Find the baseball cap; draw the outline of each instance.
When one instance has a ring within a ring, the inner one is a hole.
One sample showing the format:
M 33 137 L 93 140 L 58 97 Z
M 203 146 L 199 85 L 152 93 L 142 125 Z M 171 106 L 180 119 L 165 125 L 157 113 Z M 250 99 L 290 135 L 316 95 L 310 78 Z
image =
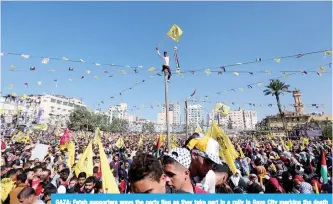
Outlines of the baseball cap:
M 178 147 L 173 149 L 167 154 L 166 155 L 170 157 L 176 161 L 187 169 L 189 169 L 191 162 L 191 155 L 189 150 L 185 148 L 180 148 Z
M 215 163 L 218 164 L 222 164 L 222 162 L 219 156 L 219 144 L 216 140 L 211 137 L 207 136 L 206 136 L 201 139 L 199 139 L 192 150 L 192 152 L 196 152 L 197 153 L 201 156 L 209 159 Z

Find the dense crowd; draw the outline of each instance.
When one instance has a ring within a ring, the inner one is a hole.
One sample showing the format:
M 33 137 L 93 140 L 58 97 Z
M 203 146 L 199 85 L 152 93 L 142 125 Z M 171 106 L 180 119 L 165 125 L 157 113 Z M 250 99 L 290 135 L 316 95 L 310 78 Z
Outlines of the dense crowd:
M 134 134 L 126 135 L 107 133 L 103 133 L 101 139 L 108 161 L 120 193 L 193 193 L 197 194 L 216 193 L 332 193 L 332 149 L 330 140 L 308 139 L 306 143 L 301 139 L 288 141 L 289 149 L 277 138 L 260 137 L 232 138 L 232 142 L 239 155 L 234 161 L 235 169 L 231 168 L 220 156 L 221 145 L 214 138 L 195 133 L 188 138 L 184 135 L 178 135 L 170 152 L 165 147 L 166 141 L 157 141 L 161 139 L 157 134 Z M 72 136 L 71 140 L 75 143 L 75 164 L 71 167 L 67 166 L 68 150 L 60 148 L 56 138 L 47 134 L 30 134 L 28 142 L 18 142 L 11 138 L 2 138 L 1 174 L 2 184 L 1 203 L 50 203 L 50 195 L 56 193 L 87 193 L 91 194 L 104 193 L 101 178 L 101 159 L 95 144 L 93 148 L 93 174 L 89 175 L 83 169 L 78 173 L 71 170 L 79 160 L 88 144 L 93 138 L 94 133 Z M 47 154 L 43 160 L 29 160 L 35 145 L 40 143 L 50 145 Z M 124 141 L 121 146 L 117 145 L 117 140 L 121 137 Z

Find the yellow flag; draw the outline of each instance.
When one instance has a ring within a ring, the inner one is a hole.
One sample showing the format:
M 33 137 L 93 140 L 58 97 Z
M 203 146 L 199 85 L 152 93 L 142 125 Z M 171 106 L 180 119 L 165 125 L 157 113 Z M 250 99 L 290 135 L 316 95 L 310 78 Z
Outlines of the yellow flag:
M 230 110 L 230 107 L 222 103 L 216 103 L 215 111 L 218 113 L 222 114 L 223 116 L 227 116 Z
M 177 137 L 175 134 L 171 139 L 171 149 L 178 147 L 177 141 Z
M 289 147 L 286 145 L 285 144 L 283 139 L 281 138 L 283 137 L 279 137 L 281 144 L 285 151 L 289 151 Z
M 225 134 L 225 132 L 218 127 L 215 121 L 213 121 L 211 129 L 208 134 L 205 134 L 215 139 L 220 145 L 220 150 L 219 154 L 222 159 L 226 162 L 233 173 L 237 172 L 236 171 L 236 167 L 234 162 L 237 157 L 239 156 L 238 153 L 235 148 L 231 142 L 229 137 Z
M 293 145 L 292 141 L 289 139 L 287 145 L 289 148 L 290 149 L 292 149 Z
M 198 123 L 197 126 L 195 130 L 196 133 L 203 133 L 203 132 L 200 126 L 199 125 Z
M 9 178 L 3 178 L 1 181 L 1 199 L 3 203 L 7 198 L 9 194 L 14 188 L 15 186 L 13 181 Z
M 98 144 L 101 165 L 102 179 L 101 177 L 102 182 L 102 186 L 104 193 L 109 193 L 118 194 L 120 193 L 114 177 L 109 165 L 107 157 L 104 150 L 103 146 L 101 142 L 100 136 L 100 132 L 99 128 L 97 128 L 95 133 L 95 137 Z
M 92 145 L 92 141 L 91 141 L 84 152 L 81 156 L 80 160 L 78 162 L 75 167 L 75 173 L 77 177 L 80 172 L 84 172 L 88 175 L 86 176 L 92 176 L 93 174 L 93 163 L 92 156 L 93 158 Z
M 271 133 L 269 133 L 268 138 L 272 140 L 273 139 L 276 137 Z
M 119 139 L 118 137 L 118 141 L 117 139 L 115 146 L 116 144 L 116 147 L 120 149 L 121 148 L 125 146 L 124 142 L 122 137 L 120 137 Z
M 314 189 L 316 194 L 319 194 L 319 190 L 316 182 L 314 185 Z
M 254 136 L 253 139 L 253 140 L 257 148 L 258 147 L 259 149 L 260 146 L 258 142 Z
M 33 128 L 34 130 L 45 131 L 48 129 L 48 125 L 46 124 L 37 124 L 33 126 Z
M 180 37 L 183 33 L 183 32 L 180 27 L 178 27 L 175 23 L 168 32 L 167 35 L 169 37 L 175 41 L 178 42 L 180 38 Z
M 75 159 L 75 144 L 72 142 L 68 142 L 70 143 L 67 143 L 68 154 L 67 165 L 71 171 L 72 166 L 74 165 Z
M 138 147 L 142 147 L 143 145 L 143 141 L 142 136 L 140 136 L 139 143 L 138 142 Z
M 239 146 L 241 145 L 237 145 L 238 150 L 240 154 L 240 158 L 245 158 L 245 156 L 243 152 L 241 147 Z

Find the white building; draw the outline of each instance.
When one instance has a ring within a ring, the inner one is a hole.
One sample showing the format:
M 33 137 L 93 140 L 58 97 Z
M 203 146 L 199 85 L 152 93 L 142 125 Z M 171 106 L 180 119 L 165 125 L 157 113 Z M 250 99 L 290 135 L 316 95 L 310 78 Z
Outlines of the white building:
M 197 124 L 201 124 L 203 122 L 204 118 L 203 107 L 199 104 L 191 104 L 193 105 L 188 105 L 188 121 L 190 126 L 196 127 Z
M 79 99 L 67 97 L 60 95 L 35 95 L 30 98 L 40 101 L 39 107 L 38 114 L 40 117 L 39 123 L 45 123 L 53 125 L 55 125 L 59 122 L 62 127 L 65 127 L 68 120 L 69 120 L 69 116 L 72 111 L 76 108 L 82 107 L 86 107 L 86 105 Z
M 127 115 L 127 104 L 125 103 L 121 103 L 119 104 L 114 106 L 110 106 L 109 109 L 109 113 L 108 113 L 112 120 L 114 118 L 122 119 L 126 119 Z
M 30 125 L 36 120 L 39 106 L 39 103 L 36 101 L 31 101 L 18 98 L 7 98 L 2 96 L 1 98 L 0 96 L 0 113 L 3 117 L 4 121 L 0 121 L 4 124 L 8 124 L 12 123 L 13 119 L 16 117 L 14 117 L 17 113 L 21 113 L 18 121 L 17 122 L 18 125 Z
M 208 125 L 211 126 L 212 122 L 213 119 L 217 122 L 225 129 L 229 127 L 229 123 L 231 123 L 233 131 L 234 130 L 240 130 L 238 131 L 245 130 L 254 130 L 257 123 L 257 112 L 254 110 L 244 110 L 230 111 L 228 115 L 226 116 L 219 115 L 219 119 L 218 121 L 217 115 L 213 109 L 209 114 L 208 117 Z
M 166 113 L 164 112 L 160 112 L 159 114 L 158 112 L 157 120 L 157 124 L 164 125 L 166 126 Z M 173 111 L 170 111 L 168 112 L 169 116 L 169 123 L 170 125 L 173 124 L 173 117 L 174 119 Z
M 172 111 L 173 116 L 172 123 L 169 124 L 176 125 L 180 125 L 181 123 L 181 114 L 180 105 L 177 103 L 172 103 L 174 104 L 169 104 L 169 111 Z M 165 112 L 165 108 L 166 110 L 165 105 L 162 110 L 162 112 L 166 113 Z

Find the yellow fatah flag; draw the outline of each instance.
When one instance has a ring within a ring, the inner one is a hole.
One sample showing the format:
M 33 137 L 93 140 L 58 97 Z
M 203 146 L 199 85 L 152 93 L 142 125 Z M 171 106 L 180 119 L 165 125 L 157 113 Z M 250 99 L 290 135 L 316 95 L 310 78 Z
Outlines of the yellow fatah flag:
M 272 140 L 273 139 L 276 137 L 271 133 L 268 135 L 268 138 Z
M 75 168 L 75 173 L 77 177 L 80 172 L 84 172 L 88 175 L 86 176 L 92 176 L 93 174 L 93 161 L 92 159 L 93 155 L 92 146 L 92 142 L 90 142 L 83 154 L 82 154 L 80 159 L 76 165 Z
M 271 141 L 271 142 L 273 146 L 277 146 L 277 144 L 273 141 Z
M 196 133 L 203 133 L 203 132 L 200 126 L 199 125 L 198 123 L 197 126 L 195 130 Z
M 290 148 L 288 149 L 292 149 L 293 145 L 292 141 L 289 139 L 288 142 L 287 146 Z
M 3 178 L 1 181 L 1 199 L 3 203 L 7 198 L 9 194 L 14 188 L 15 186 L 13 181 L 9 178 Z
M 175 134 L 171 139 L 171 149 L 173 149 L 177 147 L 178 147 L 177 141 L 177 137 Z
M 230 111 L 230 107 L 222 103 L 216 103 L 215 111 L 218 113 L 222 114 L 223 116 L 227 116 Z
M 138 142 L 138 147 L 142 147 L 143 145 L 143 141 L 142 136 L 140 136 L 139 143 Z
M 285 144 L 283 139 L 281 138 L 283 137 L 279 137 L 281 144 L 284 149 L 284 150 L 289 152 L 289 147 L 286 145 Z
M 175 24 L 170 28 L 170 29 L 167 34 L 167 36 L 174 40 L 174 41 L 178 42 L 180 38 L 180 37 L 183 33 L 183 32 L 180 27 Z
M 104 151 L 104 149 L 100 139 L 98 139 L 97 142 L 98 142 L 101 168 L 102 176 L 101 178 L 102 182 L 102 186 L 104 193 L 109 193 L 118 194 L 120 193 L 114 177 L 109 165 L 107 157 Z
M 166 141 L 166 135 L 161 134 L 159 137 L 160 137 L 160 146 L 161 146 L 165 145 Z
M 48 129 L 48 125 L 46 124 L 37 124 L 33 126 L 33 128 L 34 130 L 45 131 Z
M 238 150 L 240 154 L 240 158 L 245 158 L 245 156 L 243 152 L 241 147 L 239 146 L 241 145 L 237 145 Z
M 120 149 L 121 148 L 125 146 L 124 141 L 122 137 L 120 137 L 119 139 L 118 137 L 118 141 L 117 139 L 115 146 L 116 144 L 116 147 Z
M 234 162 L 235 160 L 239 155 L 234 146 L 231 142 L 229 137 L 225 134 L 225 132 L 218 127 L 215 121 L 213 121 L 210 133 L 209 135 L 207 134 L 209 136 L 215 139 L 220 145 L 220 150 L 219 154 L 222 159 L 229 165 L 229 167 L 232 171 L 234 174 L 236 171 L 236 167 Z
M 67 143 L 68 154 L 67 165 L 71 171 L 72 166 L 74 165 L 75 159 L 75 144 L 72 142 L 68 142 L 70 143 Z

